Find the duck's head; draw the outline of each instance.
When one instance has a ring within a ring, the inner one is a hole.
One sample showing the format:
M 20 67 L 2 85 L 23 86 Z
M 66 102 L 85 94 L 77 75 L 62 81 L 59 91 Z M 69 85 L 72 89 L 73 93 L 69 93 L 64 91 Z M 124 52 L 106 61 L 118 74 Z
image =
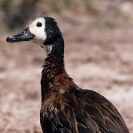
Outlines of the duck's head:
M 58 27 L 56 22 L 53 18 L 47 17 L 39 17 L 37 18 L 36 18 L 32 20 L 27 24 L 26 29 L 22 32 L 18 34 L 13 36 L 7 37 L 6 41 L 9 42 L 15 42 L 28 41 L 32 41 L 38 44 L 42 47 L 52 46 L 56 44 L 57 42 L 58 44 L 60 39 L 61 40 L 63 41 L 62 35 L 59 28 Z

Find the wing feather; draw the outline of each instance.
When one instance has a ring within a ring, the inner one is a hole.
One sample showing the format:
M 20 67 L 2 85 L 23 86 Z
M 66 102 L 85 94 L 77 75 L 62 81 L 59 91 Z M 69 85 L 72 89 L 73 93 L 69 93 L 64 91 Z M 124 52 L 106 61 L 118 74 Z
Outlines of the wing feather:
M 49 107 L 48 105 L 43 105 L 50 108 L 45 109 L 45 114 L 43 109 L 42 111 L 43 113 L 43 120 L 42 124 L 47 122 L 51 123 L 46 125 L 49 129 L 51 124 L 51 127 L 52 131 L 46 132 L 46 128 L 44 133 L 129 133 L 129 132 L 121 116 L 117 110 L 113 105 L 111 102 L 110 102 L 105 98 L 99 94 L 93 91 L 89 90 L 72 90 L 68 92 L 66 92 L 63 94 L 58 94 L 55 99 L 54 97 L 54 102 L 49 103 Z

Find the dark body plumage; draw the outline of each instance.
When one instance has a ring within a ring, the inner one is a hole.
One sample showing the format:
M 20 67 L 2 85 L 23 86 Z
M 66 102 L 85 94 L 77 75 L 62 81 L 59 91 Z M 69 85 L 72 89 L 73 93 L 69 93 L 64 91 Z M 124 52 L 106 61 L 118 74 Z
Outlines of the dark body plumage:
M 43 133 L 129 133 L 126 125 L 124 121 L 119 113 L 112 103 L 107 100 L 106 98 L 95 92 L 91 90 L 84 90 L 78 87 L 68 75 L 65 70 L 64 63 L 64 41 L 61 33 L 54 19 L 48 17 L 44 17 L 44 18 L 40 18 L 33 21 L 25 31 L 20 34 L 7 38 L 7 42 L 14 42 L 18 39 L 20 41 L 25 40 L 23 41 L 31 40 L 31 38 L 35 38 L 35 42 L 37 39 L 36 34 L 33 33 L 33 28 L 34 24 L 38 23 L 40 29 L 41 25 L 39 21 L 43 22 L 43 19 L 45 20 L 45 27 L 44 31 L 46 34 L 46 40 L 43 41 L 43 45 L 40 47 L 47 47 L 47 56 L 43 67 L 41 83 L 41 88 L 42 102 L 40 114 L 40 120 Z M 31 33 L 29 38 L 26 37 Z M 37 32 L 39 29 L 34 30 Z M 27 34 L 24 37 L 23 34 Z
M 60 66 L 58 62 L 57 63 L 56 58 L 54 55 L 50 55 L 50 57 L 47 57 L 45 61 L 44 68 L 42 72 L 42 78 L 41 82 L 42 88 L 42 105 L 40 114 L 40 118 L 42 129 L 44 133 L 129 133 L 127 128 L 121 116 L 115 107 L 105 98 L 99 94 L 91 90 L 84 90 L 75 85 L 72 79 L 67 75 L 65 70 L 63 66 Z

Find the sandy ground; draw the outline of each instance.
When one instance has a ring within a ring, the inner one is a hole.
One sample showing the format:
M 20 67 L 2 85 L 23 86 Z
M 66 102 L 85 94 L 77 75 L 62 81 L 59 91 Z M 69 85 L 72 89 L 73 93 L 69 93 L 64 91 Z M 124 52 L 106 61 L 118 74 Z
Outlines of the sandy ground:
M 71 34 L 64 33 L 65 43 L 65 59 L 66 69 L 68 73 L 74 80 L 79 86 L 85 89 L 91 89 L 96 91 L 103 95 L 111 101 L 117 108 L 123 117 L 131 133 L 133 133 L 133 30 L 129 29 L 113 29 L 99 30 L 94 30 L 81 32 L 83 31 L 74 30 Z M 0 107 L 0 133 L 41 133 L 40 128 L 39 121 L 40 101 L 40 84 L 41 72 L 44 59 L 46 55 L 43 49 L 34 44 L 29 42 L 9 44 L 5 42 L 5 36 L 0 39 Z

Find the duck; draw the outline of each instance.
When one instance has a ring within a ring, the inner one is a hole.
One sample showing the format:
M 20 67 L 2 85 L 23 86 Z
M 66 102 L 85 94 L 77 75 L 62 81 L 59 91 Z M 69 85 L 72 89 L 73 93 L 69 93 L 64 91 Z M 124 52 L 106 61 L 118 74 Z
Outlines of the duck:
M 40 46 L 45 49 L 46 53 L 46 57 L 44 61 L 41 79 L 41 101 L 40 118 L 40 122 L 42 129 L 43 133 L 130 133 L 121 115 L 113 104 L 102 95 L 92 90 L 87 89 L 83 89 L 79 87 L 75 84 L 73 80 L 67 73 L 65 68 L 64 57 L 64 41 L 63 36 L 61 32 L 55 19 L 50 17 L 45 16 L 43 17 L 37 17 L 33 19 L 29 22 L 24 30 L 20 33 L 6 38 L 6 41 L 11 43 L 25 41 L 32 41 Z

